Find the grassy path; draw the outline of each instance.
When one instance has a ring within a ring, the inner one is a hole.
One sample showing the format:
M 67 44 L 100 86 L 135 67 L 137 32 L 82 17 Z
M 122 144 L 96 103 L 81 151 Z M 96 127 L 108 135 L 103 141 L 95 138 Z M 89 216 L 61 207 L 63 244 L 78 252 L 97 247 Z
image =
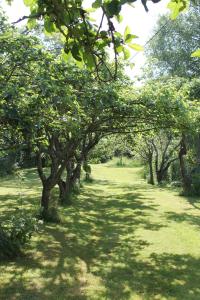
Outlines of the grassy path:
M 15 262 L 0 263 L 0 300 L 16 299 L 61 300 L 97 300 L 105 299 L 112 300 L 145 300 L 162 299 L 195 300 L 200 299 L 200 203 L 200 199 L 187 199 L 179 196 L 176 192 L 165 189 L 151 187 L 142 180 L 140 174 L 140 168 L 117 168 L 107 165 L 93 165 L 94 183 L 85 185 L 81 194 L 72 207 L 63 209 L 64 220 L 61 225 L 46 225 L 38 236 L 34 236 L 25 257 L 20 258 Z M 2 219 L 12 212 L 16 206 L 18 186 L 15 181 L 4 180 L 0 184 L 0 211 Z M 27 178 L 23 192 L 23 204 L 26 209 L 30 210 L 37 205 L 40 191 L 39 182 L 33 172 L 27 171 Z

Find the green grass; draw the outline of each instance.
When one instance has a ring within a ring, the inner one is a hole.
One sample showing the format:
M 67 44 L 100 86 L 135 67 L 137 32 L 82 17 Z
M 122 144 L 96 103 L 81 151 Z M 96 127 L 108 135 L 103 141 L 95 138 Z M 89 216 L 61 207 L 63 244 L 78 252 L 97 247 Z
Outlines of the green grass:
M 105 164 L 110 167 L 123 168 L 125 167 L 126 168 L 140 167 L 142 164 L 139 160 L 130 159 L 130 158 L 123 156 L 122 158 L 120 157 L 115 157 L 111 159 L 113 160 L 110 160 Z
M 140 167 L 130 168 L 118 168 L 108 165 L 93 165 L 93 183 L 85 185 L 72 207 L 66 208 L 61 208 L 64 220 L 62 224 L 56 225 L 49 224 L 44 226 L 41 232 L 33 237 L 30 245 L 26 250 L 25 256 L 19 258 L 14 262 L 3 262 L 0 266 L 0 300 L 26 300 L 24 299 L 53 300 L 87 300 L 99 299 L 120 300 L 144 300 L 161 299 L 194 300 L 200 299 L 200 205 L 199 199 L 179 197 L 176 191 L 147 185 L 141 178 L 141 171 Z M 2 219 L 6 219 L 8 215 L 12 214 L 18 203 L 19 184 L 10 177 L 0 182 L 0 211 Z M 33 170 L 27 170 L 23 191 L 23 207 L 28 210 L 36 210 L 39 204 L 40 185 L 36 175 Z

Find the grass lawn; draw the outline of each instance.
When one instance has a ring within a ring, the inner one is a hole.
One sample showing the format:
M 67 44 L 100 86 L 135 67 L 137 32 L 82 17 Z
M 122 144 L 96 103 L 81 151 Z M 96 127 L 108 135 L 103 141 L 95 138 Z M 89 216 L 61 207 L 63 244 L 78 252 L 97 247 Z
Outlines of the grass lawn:
M 148 186 L 141 178 L 141 171 L 139 167 L 129 168 L 125 167 L 121 168 L 109 164 L 92 166 L 94 182 L 86 185 L 72 207 L 61 209 L 63 217 L 63 223 L 59 225 L 46 224 L 40 233 L 32 238 L 31 243 L 26 250 L 25 256 L 19 258 L 14 262 L 0 262 L 0 300 L 26 300 L 24 299 L 53 300 L 87 300 L 103 299 L 114 300 L 146 300 L 161 299 L 194 300 L 200 299 L 200 199 L 193 199 L 181 197 L 174 190 Z M 0 218 L 4 219 L 13 212 L 18 204 L 19 183 L 11 178 L 0 181 Z M 23 207 L 28 210 L 37 210 L 41 188 L 34 170 L 27 170 L 23 190 Z

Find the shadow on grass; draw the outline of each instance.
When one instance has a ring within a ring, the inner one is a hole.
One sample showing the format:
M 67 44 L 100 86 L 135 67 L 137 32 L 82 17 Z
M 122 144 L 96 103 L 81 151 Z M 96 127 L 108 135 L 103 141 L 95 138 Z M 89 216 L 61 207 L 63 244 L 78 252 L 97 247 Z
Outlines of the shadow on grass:
M 91 185 L 83 190 L 80 198 L 73 206 L 63 210 L 65 221 L 62 225 L 46 225 L 43 231 L 33 241 L 24 258 L 20 258 L 14 263 L 0 264 L 1 272 L 9 272 L 9 277 L 1 286 L 0 299 L 8 299 L 23 300 L 27 299 L 50 300 L 92 300 L 96 299 L 121 300 L 135 299 L 133 295 L 138 294 L 144 299 L 161 299 L 196 300 L 200 298 L 200 260 L 189 255 L 176 255 L 167 253 L 161 254 L 153 254 L 147 259 L 141 259 L 140 252 L 149 245 L 147 241 L 140 239 L 137 235 L 137 229 L 144 228 L 150 231 L 157 231 L 164 226 L 150 218 L 152 212 L 156 213 L 158 209 L 157 205 L 150 203 L 142 192 L 142 187 L 138 185 L 132 192 L 123 189 L 124 193 L 104 193 L 104 188 L 109 182 L 96 181 L 95 184 L 101 184 L 101 188 L 97 189 Z M 123 186 L 117 184 L 113 187 L 120 188 Z M 175 217 L 168 213 L 168 218 Z
M 194 196 L 192 197 L 185 197 L 190 204 L 196 209 L 200 210 L 200 197 Z
M 165 214 L 169 221 L 170 220 L 177 222 L 186 222 L 192 225 L 199 226 L 200 226 L 200 217 L 198 216 L 193 215 L 185 213 L 180 213 L 168 212 Z

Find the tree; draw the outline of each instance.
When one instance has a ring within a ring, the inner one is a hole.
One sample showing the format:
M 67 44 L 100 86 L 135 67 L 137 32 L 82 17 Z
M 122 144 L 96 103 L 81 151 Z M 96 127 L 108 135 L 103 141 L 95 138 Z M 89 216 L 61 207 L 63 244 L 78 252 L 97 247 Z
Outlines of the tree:
M 200 60 L 196 57 L 191 57 L 192 52 L 199 47 L 200 41 L 199 27 L 200 19 L 200 15 L 199 13 L 200 7 L 199 3 L 194 6 L 191 6 L 187 13 L 178 17 L 177 19 L 172 21 L 166 16 L 162 16 L 158 21 L 157 25 L 154 30 L 156 34 L 157 33 L 147 46 L 147 50 L 146 52 L 149 62 L 150 70 L 156 78 L 164 75 L 184 77 L 199 77 L 200 73 Z
M 192 173 L 198 163 L 200 139 L 198 125 L 196 121 L 199 117 L 199 79 L 200 61 L 198 57 L 190 57 L 193 50 L 198 48 L 200 43 L 199 26 L 200 19 L 199 14 L 200 4 L 196 2 L 196 6 L 191 6 L 189 11 L 182 18 L 178 17 L 174 22 L 169 22 L 165 16 L 161 17 L 155 30 L 158 33 L 152 41 L 148 44 L 147 54 L 149 57 L 149 68 L 151 76 L 155 78 L 163 77 L 165 75 L 167 81 L 169 76 L 178 76 L 183 78 L 181 80 L 185 87 L 185 97 L 189 106 L 192 117 L 189 118 L 188 129 L 182 128 L 180 135 L 185 138 L 181 138 L 181 145 L 179 152 L 180 170 L 182 175 L 183 189 L 186 194 L 192 193 L 193 185 L 191 178 L 192 178 Z M 191 151 L 196 154 L 195 160 L 189 162 L 187 153 L 191 153 Z
M 155 123 L 155 127 L 150 131 L 146 133 L 144 132 L 138 142 L 136 141 L 136 150 L 142 158 L 145 163 L 148 164 L 149 174 L 149 182 L 154 185 L 154 172 L 155 172 L 158 183 L 162 182 L 165 178 L 168 170 L 172 163 L 178 159 L 178 153 L 182 132 L 188 132 L 193 126 L 193 120 L 194 116 L 193 107 L 190 106 L 190 102 L 188 98 L 188 88 L 185 80 L 181 78 L 168 78 L 167 82 L 164 79 L 150 80 L 141 88 L 140 98 L 145 99 L 149 99 L 149 102 L 153 104 L 155 102 L 157 105 L 157 112 L 160 119 Z
M 156 184 L 155 183 L 154 174 L 153 160 L 154 152 L 154 148 L 153 146 L 151 133 L 148 135 L 141 135 L 137 137 L 135 145 L 134 150 L 139 156 L 142 161 L 145 165 L 148 165 L 149 176 L 148 183 L 152 185 Z
M 128 48 L 132 48 L 135 50 L 141 50 L 141 46 L 132 41 L 137 37 L 133 34 L 131 34 L 130 30 L 127 26 L 123 36 L 120 32 L 116 31 L 113 20 L 114 16 L 119 23 L 121 19 L 121 10 L 123 5 L 135 2 L 136 0 L 128 1 L 130 0 L 113 0 L 107 1 L 95 0 L 89 8 L 84 7 L 83 1 L 64 1 L 58 0 L 54 1 L 24 0 L 25 4 L 30 7 L 31 12 L 29 16 L 23 16 L 19 21 L 27 19 L 30 27 L 34 27 L 36 24 L 36 20 L 43 21 L 45 30 L 49 33 L 56 32 L 60 32 L 62 35 L 65 43 L 64 50 L 67 55 L 74 58 L 76 61 L 80 62 L 84 61 L 88 68 L 95 69 L 98 77 L 99 77 L 99 71 L 102 65 L 106 66 L 110 79 L 117 77 L 118 57 L 122 52 L 126 60 L 130 55 Z M 180 1 L 170 0 L 169 7 L 172 12 L 172 17 L 175 17 L 188 6 L 190 0 L 178 0 Z M 106 65 L 106 56 L 107 49 L 113 47 L 115 66 L 113 74 Z M 98 9 L 101 13 L 101 19 L 99 23 L 91 19 L 91 7 L 93 11 Z M 141 3 L 148 12 L 147 4 L 147 0 L 142 0 Z M 153 4 L 158 2 L 161 0 L 152 0 Z M 7 0 L 10 4 L 12 0 Z

